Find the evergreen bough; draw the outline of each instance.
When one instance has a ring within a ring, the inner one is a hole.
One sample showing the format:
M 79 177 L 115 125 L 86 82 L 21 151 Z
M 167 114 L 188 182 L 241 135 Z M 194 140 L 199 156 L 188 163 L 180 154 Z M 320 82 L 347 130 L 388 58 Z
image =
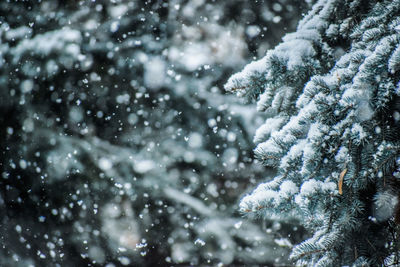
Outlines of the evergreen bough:
M 293 247 L 291 257 L 299 266 L 399 266 L 398 207 L 400 151 L 400 89 L 399 85 L 400 57 L 400 1 L 321 0 L 315 2 L 311 10 L 300 22 L 296 31 L 285 36 L 282 43 L 268 52 L 265 57 L 246 66 L 243 71 L 231 77 L 225 86 L 226 90 L 257 99 L 257 109 L 266 113 L 267 119 L 256 133 L 255 140 L 257 144 L 255 155 L 263 164 L 277 168 L 277 175 L 270 181 L 259 185 L 253 192 L 242 199 L 239 209 L 246 214 L 263 218 L 289 216 L 295 216 L 311 231 L 312 237 Z

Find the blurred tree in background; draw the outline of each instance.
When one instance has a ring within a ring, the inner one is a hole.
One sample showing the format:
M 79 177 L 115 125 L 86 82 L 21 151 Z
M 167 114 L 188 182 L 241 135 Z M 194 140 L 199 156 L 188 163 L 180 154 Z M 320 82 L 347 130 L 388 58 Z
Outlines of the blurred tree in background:
M 181 264 L 285 264 L 291 244 L 298 236 L 287 236 L 296 226 L 289 222 L 265 220 L 263 226 L 242 220 L 237 211 L 237 201 L 246 189 L 272 172 L 252 162 L 252 136 L 262 120 L 252 107 L 241 104 L 235 97 L 223 95 L 221 86 L 229 75 L 254 57 L 262 56 L 268 48 L 278 43 L 284 32 L 293 30 L 306 4 L 296 0 L 256 1 L 207 1 L 203 0 L 139 1 L 64 1 L 44 0 L 40 1 L 1 1 L 0 6 L 0 88 L 1 134 L 0 221 L 0 266 L 145 266 Z

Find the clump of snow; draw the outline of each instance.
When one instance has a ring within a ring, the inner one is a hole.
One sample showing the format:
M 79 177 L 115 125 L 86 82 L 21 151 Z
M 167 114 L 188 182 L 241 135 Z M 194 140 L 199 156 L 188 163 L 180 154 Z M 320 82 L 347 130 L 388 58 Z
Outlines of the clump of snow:
M 122 4 L 120 5 L 118 5 L 109 7 L 108 12 L 110 13 L 111 17 L 115 18 L 119 18 L 125 14 L 128 11 L 128 7 L 126 5 Z
M 30 79 L 26 80 L 23 80 L 25 81 L 21 82 L 20 88 L 21 88 L 22 93 L 30 93 L 32 90 L 34 86 L 34 84 L 32 80 Z
M 27 38 L 31 37 L 32 33 L 32 29 L 26 26 L 22 26 L 15 29 L 11 29 L 5 32 L 5 38 L 9 41 L 13 40 L 14 41 L 18 39 Z
M 257 190 L 257 189 L 250 195 L 248 195 L 244 197 L 241 201 L 240 205 L 240 209 L 242 212 L 246 212 L 251 211 L 255 212 L 263 208 L 264 208 L 268 207 L 266 206 L 272 204 L 274 200 L 278 200 L 279 196 L 279 195 L 276 191 L 272 190 Z
M 80 107 L 76 106 L 75 106 L 71 108 L 69 112 L 69 117 L 72 122 L 77 123 L 81 122 L 83 119 L 84 118 L 83 111 Z
M 399 201 L 398 196 L 392 192 L 388 191 L 384 191 L 382 192 L 378 192 L 374 197 L 373 216 L 380 222 L 385 221 L 387 220 L 394 215 L 395 208 Z
M 112 161 L 106 158 L 100 158 L 98 162 L 99 168 L 103 170 L 104 171 L 110 170 L 113 166 Z
M 374 113 L 374 111 L 369 103 L 369 101 L 363 99 L 358 102 L 358 103 L 356 111 L 356 115 L 358 118 L 359 122 L 361 122 L 369 120 L 373 117 Z
M 279 192 L 282 197 L 288 197 L 293 195 L 298 192 L 299 189 L 298 188 L 295 183 L 289 180 L 287 180 L 283 182 L 280 187 L 280 191 Z
M 125 105 L 129 104 L 130 100 L 130 95 L 127 93 L 123 93 L 125 94 L 121 94 L 116 97 L 116 102 L 120 104 L 127 104 Z
M 251 25 L 246 28 L 246 34 L 251 38 L 253 38 L 259 35 L 261 31 L 260 27 L 256 25 Z
M 278 245 L 282 247 L 287 247 L 292 248 L 293 246 L 293 245 L 288 238 L 282 238 L 278 239 L 274 239 L 274 242 Z
M 351 129 L 351 133 L 356 136 L 359 142 L 368 137 L 368 135 L 363 128 L 359 123 L 355 123 L 352 127 Z
M 137 161 L 134 165 L 135 172 L 142 173 L 142 174 L 147 172 L 155 168 L 156 166 L 155 162 L 151 160 L 140 160 L 142 161 Z
M 178 62 L 182 65 L 189 71 L 194 71 L 204 66 L 204 69 L 212 69 L 212 66 L 219 63 L 224 63 L 224 65 L 237 65 L 243 63 L 243 54 L 246 48 L 246 44 L 243 39 L 238 37 L 243 35 L 244 27 L 238 27 L 233 31 L 221 31 L 221 26 L 213 22 L 209 22 L 200 27 L 188 26 L 184 25 L 182 29 L 182 34 L 186 41 L 181 49 L 171 47 L 168 51 L 168 59 L 173 62 Z
M 297 39 L 298 33 L 293 34 L 287 34 L 284 39 L 284 43 L 280 44 L 276 49 L 275 55 L 276 55 L 282 58 L 282 61 L 286 61 L 287 63 L 288 70 L 292 70 L 298 67 L 306 66 L 305 65 L 303 58 L 313 57 L 316 53 L 311 42 L 308 40 Z M 316 30 L 308 30 L 307 34 L 313 39 L 318 38 L 319 34 Z
M 348 148 L 342 145 L 335 156 L 335 161 L 339 163 L 347 163 L 351 161 L 351 156 L 350 156 Z
M 311 179 L 311 180 L 306 181 L 302 184 L 301 189 L 301 194 L 304 195 L 310 195 L 314 193 L 320 186 L 320 184 L 315 179 Z
M 328 181 L 318 181 L 314 179 L 310 179 L 310 180 L 304 182 L 301 187 L 300 192 L 295 198 L 295 202 L 300 206 L 302 206 L 309 203 L 309 196 L 315 195 L 318 193 L 325 194 L 329 193 L 331 194 L 335 194 L 337 190 L 336 191 L 337 187 L 336 183 Z
M 144 81 L 147 87 L 151 89 L 156 89 L 160 87 L 165 83 L 166 73 L 166 67 L 165 62 L 162 58 L 158 57 L 152 57 L 145 65 Z
M 67 27 L 63 29 L 36 35 L 33 39 L 25 39 L 16 46 L 13 50 L 14 57 L 13 60 L 14 64 L 20 61 L 20 60 L 25 53 L 31 53 L 31 55 L 48 56 L 52 52 L 59 52 L 60 54 L 64 54 L 73 58 L 77 58 L 80 53 L 80 48 L 75 44 L 81 42 L 82 38 L 81 34 L 78 30 L 74 30 Z
M 245 90 L 249 84 L 250 80 L 249 78 L 255 74 L 253 73 L 257 73 L 260 74 L 265 72 L 266 67 L 267 57 L 265 57 L 257 61 L 254 61 L 247 65 L 241 72 L 237 73 L 230 77 L 228 81 L 224 86 L 225 90 L 238 93 L 240 95 L 244 94 Z
M 234 226 L 236 229 L 240 229 L 241 225 L 242 227 L 243 221 L 240 221 L 236 223 L 235 222 Z
M 270 118 L 266 120 L 266 122 L 257 129 L 253 140 L 256 143 L 260 143 L 258 142 L 264 141 L 269 138 L 271 134 L 279 130 L 279 129 L 286 120 L 286 118 L 282 117 L 273 117 L 275 118 Z
M 226 165 L 234 167 L 236 165 L 233 165 L 237 162 L 239 154 L 238 150 L 235 148 L 229 148 L 225 150 L 222 156 L 222 160 L 223 160 L 225 167 Z
M 394 111 L 392 116 L 393 116 L 394 121 L 397 122 L 400 120 L 400 113 L 398 111 Z
M 203 142 L 203 138 L 201 134 L 197 132 L 192 132 L 189 136 L 188 143 L 189 147 L 194 148 L 200 148 L 202 146 Z

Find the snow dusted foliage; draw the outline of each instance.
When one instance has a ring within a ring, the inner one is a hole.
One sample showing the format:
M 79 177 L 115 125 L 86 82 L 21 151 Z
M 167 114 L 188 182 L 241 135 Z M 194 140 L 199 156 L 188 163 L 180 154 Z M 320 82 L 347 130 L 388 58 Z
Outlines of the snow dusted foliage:
M 228 74 L 277 43 L 286 27 L 293 30 L 301 11 L 297 1 L 282 0 L 270 1 L 226 1 L 184 0 L 156 1 L 106 0 L 84 1 L 45 0 L 0 1 L 0 143 L 2 156 L 0 174 L 0 266 L 113 266 L 228 265 L 287 264 L 288 249 L 295 240 L 295 235 L 287 236 L 288 229 L 294 228 L 291 222 L 281 223 L 266 220 L 264 227 L 244 219 L 237 212 L 237 201 L 250 183 L 254 186 L 265 169 L 252 162 L 252 137 L 260 120 L 252 106 L 243 106 L 235 96 L 226 96 L 221 88 Z
M 265 112 L 267 120 L 256 133 L 256 157 L 265 165 L 277 168 L 278 172 L 273 180 L 260 184 L 253 192 L 242 199 L 240 209 L 243 213 L 259 217 L 280 217 L 289 215 L 298 218 L 311 232 L 313 236 L 292 248 L 291 258 L 300 266 L 400 266 L 399 244 L 399 228 L 400 216 L 398 207 L 400 154 L 399 116 L 400 90 L 399 85 L 400 1 L 318 0 L 300 22 L 295 32 L 286 35 L 281 43 L 267 53 L 265 57 L 246 66 L 243 71 L 232 76 L 225 86 L 226 90 L 245 96 L 256 97 L 258 110 Z

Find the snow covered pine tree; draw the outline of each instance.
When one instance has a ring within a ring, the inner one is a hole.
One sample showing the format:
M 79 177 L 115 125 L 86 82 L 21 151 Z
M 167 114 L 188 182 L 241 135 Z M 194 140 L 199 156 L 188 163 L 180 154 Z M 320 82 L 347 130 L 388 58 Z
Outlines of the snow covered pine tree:
M 236 212 L 237 193 L 256 182 L 263 168 L 251 160 L 251 136 L 259 120 L 250 106 L 241 106 L 236 96 L 225 97 L 218 88 L 227 78 L 227 74 L 280 39 L 285 28 L 294 29 L 302 7 L 294 3 L 298 0 L 248 1 L 180 0 L 152 0 L 142 1 L 120 0 L 73 1 L 55 0 L 0 0 L 0 180 L 0 266 L 116 266 L 217 265 L 221 263 L 228 265 L 286 264 L 287 249 L 274 240 L 285 235 L 292 225 L 267 223 L 265 227 L 280 226 L 279 231 L 265 235 L 261 226 L 241 219 Z
M 296 32 L 288 34 L 283 38 L 283 42 L 261 59 L 246 66 L 243 71 L 231 77 L 225 86 L 226 90 L 258 100 L 257 109 L 266 113 L 267 121 L 258 130 L 255 137 L 256 147 L 255 154 L 264 165 L 277 167 L 277 175 L 273 180 L 259 185 L 252 193 L 242 199 L 240 206 L 241 212 L 254 216 L 266 217 L 287 214 L 297 217 L 312 232 L 312 237 L 295 246 L 290 257 L 300 266 L 400 266 L 399 233 L 397 207 L 400 181 L 400 108 L 399 72 L 400 68 L 400 1 L 321 0 L 316 1 L 310 12 L 300 21 Z

